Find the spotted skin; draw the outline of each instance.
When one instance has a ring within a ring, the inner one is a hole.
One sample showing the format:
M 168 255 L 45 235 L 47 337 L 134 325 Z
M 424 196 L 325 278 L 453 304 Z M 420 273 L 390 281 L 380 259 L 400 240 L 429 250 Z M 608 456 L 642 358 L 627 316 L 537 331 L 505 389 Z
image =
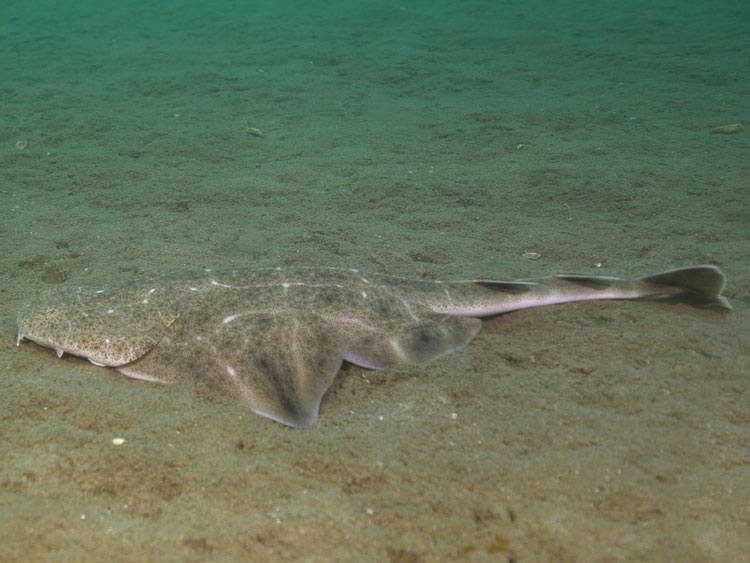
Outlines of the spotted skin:
M 528 307 L 588 299 L 683 299 L 730 309 L 730 305 L 722 295 L 724 276 L 715 266 L 692 266 L 632 280 L 600 276 L 564 275 L 535 280 L 446 282 L 419 280 L 333 268 L 261 268 L 223 274 L 205 273 L 191 280 L 163 281 L 132 288 L 109 290 L 81 288 L 47 302 L 28 306 L 19 314 L 17 344 L 27 339 L 62 353 L 85 357 L 96 365 L 112 367 L 131 378 L 166 383 L 197 380 L 244 402 L 255 412 L 292 427 L 312 427 L 317 420 L 320 402 L 344 360 L 375 370 L 398 364 L 424 366 L 446 354 L 462 349 L 478 334 L 482 317 Z

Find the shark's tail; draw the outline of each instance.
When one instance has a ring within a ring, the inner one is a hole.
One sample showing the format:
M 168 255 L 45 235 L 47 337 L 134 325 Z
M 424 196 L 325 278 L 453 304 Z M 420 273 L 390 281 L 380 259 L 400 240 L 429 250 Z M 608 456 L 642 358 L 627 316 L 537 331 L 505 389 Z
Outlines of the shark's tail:
M 731 310 L 732 306 L 722 294 L 725 288 L 726 278 L 718 267 L 711 265 L 692 265 L 632 279 L 624 279 L 608 276 L 568 273 L 546 278 L 506 281 L 490 280 L 477 280 L 465 282 L 466 286 L 459 292 L 454 292 L 444 304 L 440 299 L 441 294 L 426 305 L 434 311 L 445 314 L 475 317 L 484 317 L 526 308 L 586 300 L 629 299 L 657 300 L 685 302 L 695 305 Z
M 556 278 L 588 286 L 592 288 L 598 287 L 602 293 L 608 289 L 615 290 L 606 298 L 628 298 L 684 301 L 695 305 L 713 307 L 732 310 L 732 306 L 722 294 L 726 284 L 726 277 L 718 267 L 711 265 L 694 265 L 674 269 L 630 280 L 624 280 L 603 276 L 591 276 L 576 274 L 565 274 L 556 276 Z
M 726 286 L 726 277 L 718 267 L 711 265 L 694 265 L 670 270 L 660 273 L 639 278 L 640 282 L 654 286 L 662 286 L 669 289 L 664 297 L 675 297 L 697 305 L 709 306 L 733 310 L 732 304 L 722 294 Z M 675 288 L 683 291 L 675 292 Z

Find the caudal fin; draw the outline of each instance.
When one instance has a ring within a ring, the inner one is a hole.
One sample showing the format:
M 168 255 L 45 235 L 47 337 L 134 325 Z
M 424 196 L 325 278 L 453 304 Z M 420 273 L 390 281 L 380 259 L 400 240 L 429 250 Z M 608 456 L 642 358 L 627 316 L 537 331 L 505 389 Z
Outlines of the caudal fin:
M 722 308 L 732 310 L 733 308 L 726 297 L 722 295 L 726 285 L 726 277 L 718 267 L 711 265 L 695 265 L 675 269 L 639 278 L 637 281 L 654 286 L 664 286 L 666 296 L 678 298 L 694 304 Z M 679 289 L 683 291 L 675 292 L 675 289 Z

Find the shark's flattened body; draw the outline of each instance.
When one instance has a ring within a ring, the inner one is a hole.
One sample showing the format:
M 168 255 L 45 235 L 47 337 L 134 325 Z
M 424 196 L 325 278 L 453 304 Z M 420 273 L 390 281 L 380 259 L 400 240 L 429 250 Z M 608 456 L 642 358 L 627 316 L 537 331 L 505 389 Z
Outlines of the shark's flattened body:
M 320 402 L 344 360 L 375 370 L 399 363 L 423 366 L 446 354 L 462 349 L 476 336 L 482 324 L 479 318 L 530 307 L 589 299 L 678 299 L 730 309 L 728 301 L 722 295 L 726 277 L 714 266 L 700 264 L 631 280 L 600 276 L 563 275 L 537 280 L 444 282 L 419 280 L 330 268 L 263 268 L 219 275 L 207 273 L 192 281 L 174 281 L 112 291 L 79 289 L 65 301 L 26 308 L 18 318 L 18 344 L 25 338 L 57 351 L 87 358 L 96 365 L 109 366 L 132 378 L 168 383 L 197 378 L 245 402 L 255 412 L 291 426 L 308 428 L 316 423 Z

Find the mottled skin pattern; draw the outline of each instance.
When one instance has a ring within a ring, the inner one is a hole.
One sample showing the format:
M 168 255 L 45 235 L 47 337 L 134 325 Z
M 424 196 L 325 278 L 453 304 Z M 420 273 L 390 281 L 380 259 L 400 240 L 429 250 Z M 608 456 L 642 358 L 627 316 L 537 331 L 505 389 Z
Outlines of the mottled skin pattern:
M 19 315 L 18 343 L 25 338 L 55 349 L 60 357 L 65 352 L 90 359 L 93 364 L 113 367 L 131 378 L 170 383 L 195 378 L 245 402 L 253 411 L 294 427 L 310 427 L 315 423 L 321 399 L 344 360 L 375 370 L 399 363 L 423 366 L 470 343 L 481 327 L 480 317 L 528 307 L 588 299 L 683 298 L 729 309 L 729 303 L 721 296 L 725 276 L 714 266 L 692 266 L 630 281 L 600 276 L 566 275 L 537 280 L 441 282 L 417 280 L 331 268 L 264 268 L 224 274 L 206 273 L 191 281 L 173 281 L 116 290 L 79 289 L 58 303 L 30 306 Z

